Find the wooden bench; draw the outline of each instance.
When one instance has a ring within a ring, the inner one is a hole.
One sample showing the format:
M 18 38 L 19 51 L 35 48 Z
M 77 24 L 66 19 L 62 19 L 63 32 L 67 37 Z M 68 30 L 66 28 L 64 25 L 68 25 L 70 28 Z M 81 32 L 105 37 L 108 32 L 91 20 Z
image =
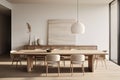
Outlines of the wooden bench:
M 35 45 L 26 45 L 25 44 L 24 49 L 31 49 L 29 50 L 36 49 L 53 49 L 51 50 L 56 49 L 67 49 L 68 50 L 73 49 L 86 50 L 97 50 L 97 45 L 39 45 L 41 46 Z

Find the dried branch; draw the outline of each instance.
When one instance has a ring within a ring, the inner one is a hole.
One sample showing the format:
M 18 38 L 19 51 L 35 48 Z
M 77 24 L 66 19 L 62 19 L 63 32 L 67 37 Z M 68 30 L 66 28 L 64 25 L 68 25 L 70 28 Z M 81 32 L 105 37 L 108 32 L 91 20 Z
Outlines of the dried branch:
M 27 24 L 27 27 L 30 34 L 31 31 L 31 27 L 29 23 L 25 23 Z

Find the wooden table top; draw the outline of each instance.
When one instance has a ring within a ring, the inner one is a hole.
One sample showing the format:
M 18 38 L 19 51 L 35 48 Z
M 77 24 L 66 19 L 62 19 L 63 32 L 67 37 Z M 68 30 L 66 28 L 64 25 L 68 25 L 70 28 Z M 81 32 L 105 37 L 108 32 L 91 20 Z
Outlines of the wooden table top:
M 44 54 L 59 54 L 63 55 L 66 54 L 64 55 L 69 54 L 67 55 L 72 54 L 79 54 L 92 55 L 97 55 L 101 54 L 108 55 L 106 54 L 108 53 L 97 50 L 53 50 L 50 52 L 45 51 L 47 50 L 20 50 L 14 53 L 10 53 L 13 54 L 19 54 L 30 55 L 34 55 L 41 54 L 39 55 Z

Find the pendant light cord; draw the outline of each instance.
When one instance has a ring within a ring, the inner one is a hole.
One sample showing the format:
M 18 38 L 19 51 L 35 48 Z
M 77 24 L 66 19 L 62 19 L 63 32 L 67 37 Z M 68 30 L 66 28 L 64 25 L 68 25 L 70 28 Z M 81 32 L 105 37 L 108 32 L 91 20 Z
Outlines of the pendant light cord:
M 79 6 L 79 1 L 77 0 L 77 23 L 79 20 L 78 21 L 79 15 L 79 9 L 78 11 L 79 7 L 78 4 Z

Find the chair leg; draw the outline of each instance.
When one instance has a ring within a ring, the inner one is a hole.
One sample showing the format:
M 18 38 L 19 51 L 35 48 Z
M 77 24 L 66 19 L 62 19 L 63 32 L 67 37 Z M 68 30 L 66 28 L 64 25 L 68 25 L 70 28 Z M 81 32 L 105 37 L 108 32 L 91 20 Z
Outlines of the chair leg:
M 104 60 L 102 59 L 100 59 L 102 66 L 104 66 Z
M 58 76 L 60 76 L 60 62 L 58 62 Z
M 98 64 L 98 60 L 96 58 L 95 62 L 96 60 L 96 64 L 95 69 L 96 69 Z
M 44 66 L 46 66 L 46 61 L 44 61 Z
M 70 72 L 72 72 L 72 68 L 71 70 L 72 67 L 72 64 L 70 62 Z
M 64 67 L 65 65 L 65 58 L 64 60 Z
M 106 61 L 104 60 L 103 59 L 106 69 L 107 69 Z
M 18 65 L 18 59 L 16 62 L 16 69 Z
M 12 64 L 10 65 L 13 65 L 14 60 L 12 60 Z
M 45 65 L 45 58 L 43 61 L 44 67 Z
M 35 57 L 35 67 L 36 65 L 37 59 Z
M 21 65 L 22 65 L 21 60 L 19 60 L 20 64 Z
M 48 63 L 46 66 L 46 77 L 48 73 Z
M 15 61 L 17 63 L 15 59 L 13 57 L 12 62 L 11 66 L 12 65 L 13 65 Z
M 71 76 L 73 75 L 73 63 L 72 65 L 72 69 Z
M 82 70 L 84 76 L 84 64 L 82 64 Z
M 64 66 L 65 66 L 65 59 L 66 58 L 62 57 Z

